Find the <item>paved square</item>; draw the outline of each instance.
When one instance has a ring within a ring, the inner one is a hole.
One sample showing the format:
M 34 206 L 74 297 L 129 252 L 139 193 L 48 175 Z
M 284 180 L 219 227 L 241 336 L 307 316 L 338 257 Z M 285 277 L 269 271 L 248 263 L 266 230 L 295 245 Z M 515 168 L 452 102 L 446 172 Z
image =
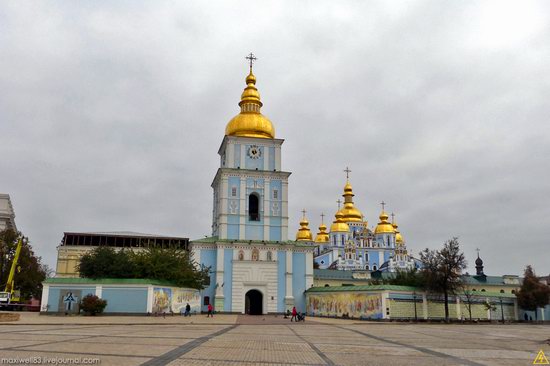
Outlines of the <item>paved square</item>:
M 183 318 L 178 316 L 162 318 L 148 317 L 58 317 L 24 313 L 20 322 L 0 323 L 0 362 L 5 365 L 14 364 L 80 363 L 106 365 L 245 365 L 385 365 L 531 365 L 537 353 L 541 349 L 550 357 L 550 325 L 527 325 L 521 324 L 499 325 L 460 325 L 363 322 L 347 320 L 308 318 L 305 323 L 292 323 L 282 317 L 218 315 L 212 320 L 202 316 Z

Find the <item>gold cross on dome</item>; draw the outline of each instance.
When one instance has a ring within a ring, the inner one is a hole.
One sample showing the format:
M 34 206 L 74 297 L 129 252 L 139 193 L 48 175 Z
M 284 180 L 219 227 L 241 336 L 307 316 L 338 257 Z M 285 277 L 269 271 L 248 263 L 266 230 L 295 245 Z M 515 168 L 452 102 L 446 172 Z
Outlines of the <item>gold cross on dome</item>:
M 250 69 L 252 69 L 253 64 L 257 59 L 257 57 L 251 52 L 250 54 L 245 57 L 245 59 L 249 60 Z
M 382 206 L 382 211 L 384 211 L 386 203 L 383 201 L 380 203 Z
M 341 206 L 340 206 L 342 202 L 339 198 L 337 201 L 336 201 L 338 205 L 338 209 L 340 209 Z
M 348 168 L 350 167 L 345 167 L 347 168 L 343 171 L 346 173 L 346 179 L 349 180 L 349 173 L 353 172 Z
M 322 220 L 321 221 L 322 225 L 324 223 L 324 219 L 325 215 L 324 213 L 320 213 L 322 214 L 320 215 Z
M 305 216 L 307 211 L 304 209 L 301 211 L 303 215 L 303 219 L 305 219 Z
M 393 212 L 391 213 L 392 221 L 393 224 L 394 220 L 395 216 Z

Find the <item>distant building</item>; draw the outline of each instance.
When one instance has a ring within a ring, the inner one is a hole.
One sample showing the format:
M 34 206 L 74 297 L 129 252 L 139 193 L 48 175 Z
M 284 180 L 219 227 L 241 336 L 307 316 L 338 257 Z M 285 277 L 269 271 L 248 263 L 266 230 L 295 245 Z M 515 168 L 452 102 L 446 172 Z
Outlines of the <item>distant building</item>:
M 15 222 L 15 214 L 9 194 L 0 193 L 0 231 L 8 229 L 12 230 L 17 231 L 17 228 Z
M 57 249 L 58 253 L 56 271 L 56 277 L 80 277 L 76 268 L 82 255 L 96 247 L 104 246 L 122 249 L 126 248 L 134 250 L 138 250 L 151 247 L 170 248 L 175 248 L 188 250 L 189 244 L 189 239 L 187 238 L 164 236 L 131 232 L 91 232 L 87 233 L 69 232 L 65 232 L 62 240 Z

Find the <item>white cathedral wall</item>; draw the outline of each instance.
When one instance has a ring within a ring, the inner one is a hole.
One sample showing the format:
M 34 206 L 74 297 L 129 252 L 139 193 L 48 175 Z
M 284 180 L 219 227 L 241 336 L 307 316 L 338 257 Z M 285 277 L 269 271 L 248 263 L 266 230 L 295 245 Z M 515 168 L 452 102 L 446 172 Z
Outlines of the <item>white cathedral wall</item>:
M 260 290 L 263 296 L 263 312 L 268 313 L 277 312 L 277 261 L 270 262 L 262 261 L 235 261 L 233 264 L 232 289 L 232 311 L 237 312 L 244 313 L 245 309 L 245 298 L 246 292 L 252 289 Z

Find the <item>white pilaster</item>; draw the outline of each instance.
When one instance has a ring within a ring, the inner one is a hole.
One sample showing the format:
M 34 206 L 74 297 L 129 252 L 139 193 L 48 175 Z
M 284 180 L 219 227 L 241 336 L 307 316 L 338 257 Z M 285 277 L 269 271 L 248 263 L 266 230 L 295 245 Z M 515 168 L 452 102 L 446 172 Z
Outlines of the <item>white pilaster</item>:
M 244 241 L 245 237 L 246 212 L 247 206 L 246 208 L 247 203 L 246 184 L 246 178 L 241 176 L 240 181 L 240 208 L 239 213 L 240 211 L 239 232 L 239 239 Z
M 282 170 L 281 165 L 281 148 L 280 146 L 276 146 L 275 149 L 275 168 L 277 171 L 281 171 Z
M 264 180 L 264 198 L 263 207 L 264 231 L 263 236 L 264 240 L 270 240 L 270 228 L 271 206 L 271 197 L 272 193 L 270 189 L 270 179 L 266 177 Z M 267 148 L 264 150 L 268 150 Z
M 269 161 L 270 157 L 269 150 L 270 150 L 268 146 L 264 146 L 263 148 L 264 154 L 264 163 L 263 170 L 268 171 L 269 169 Z
M 97 285 L 95 291 L 95 295 L 100 298 L 102 298 L 102 294 L 103 286 L 101 285 Z
M 152 313 L 153 303 L 153 287 L 151 284 L 149 287 L 148 285 L 147 300 L 147 311 L 148 313 Z
M 245 144 L 240 144 L 241 149 L 240 160 L 240 167 L 241 169 L 245 169 L 245 164 L 246 152 L 246 148 Z
M 46 312 L 48 311 L 47 303 L 48 305 L 49 295 L 49 285 L 43 285 L 41 301 L 41 310 L 39 311 Z
M 224 248 L 218 246 L 217 251 L 216 274 L 216 295 L 215 293 L 216 298 L 223 297 L 223 290 L 222 285 L 224 281 Z
M 294 299 L 293 297 L 292 278 L 292 268 L 293 264 L 292 261 L 293 257 L 292 253 L 293 254 L 292 250 L 288 249 L 286 251 L 286 270 L 285 274 L 286 278 L 286 283 L 285 304 L 288 304 L 286 305 L 293 303 Z
M 226 166 L 229 167 L 234 168 L 235 166 L 234 154 L 235 144 L 231 143 L 228 143 L 226 146 L 226 152 L 225 150 L 226 160 Z
M 305 266 L 306 270 L 306 290 L 313 286 L 313 252 L 307 252 L 305 256 L 306 260 Z

